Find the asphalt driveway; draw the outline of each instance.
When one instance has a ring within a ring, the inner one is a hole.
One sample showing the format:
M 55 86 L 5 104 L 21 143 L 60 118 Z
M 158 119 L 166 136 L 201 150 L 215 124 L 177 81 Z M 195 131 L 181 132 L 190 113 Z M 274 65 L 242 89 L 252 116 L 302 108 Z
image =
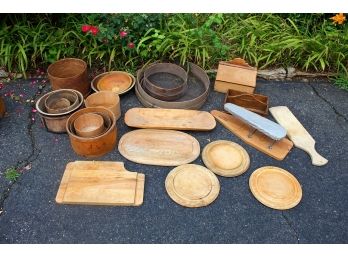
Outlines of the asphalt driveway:
M 204 208 L 192 209 L 179 206 L 168 197 L 164 185 L 165 177 L 172 168 L 137 164 L 124 159 L 116 149 L 98 160 L 123 161 L 127 170 L 142 172 L 146 175 L 144 202 L 141 207 L 115 207 L 59 205 L 55 203 L 55 198 L 66 164 L 71 161 L 85 159 L 76 155 L 70 146 L 67 134 L 56 134 L 48 133 L 39 121 L 38 114 L 33 112 L 31 107 L 5 97 L 9 115 L 0 121 L 0 243 L 7 243 L 348 243 L 348 105 L 348 92 L 335 88 L 327 82 L 272 82 L 259 80 L 256 91 L 270 96 L 270 106 L 287 105 L 315 139 L 318 152 L 329 160 L 328 165 L 321 167 L 313 166 L 308 155 L 300 149 L 293 148 L 284 161 L 278 161 L 258 151 L 240 140 L 219 124 L 212 132 L 189 132 L 200 141 L 201 149 L 211 141 L 222 139 L 230 140 L 241 144 L 249 153 L 251 160 L 250 168 L 241 176 L 234 178 L 218 177 L 221 185 L 220 195 L 215 202 Z M 303 198 L 299 205 L 290 210 L 284 211 L 273 210 L 259 203 L 251 194 L 248 185 L 249 176 L 257 168 L 269 165 L 277 166 L 288 170 L 299 180 L 303 190 Z M 30 79 L 17 81 L 4 85 L 0 91 L 1 96 L 12 91 L 16 95 L 24 94 L 18 99 L 28 100 L 36 98 L 41 91 L 38 85 L 46 86 L 43 91 L 49 90 L 49 85 L 41 80 Z M 202 110 L 222 109 L 223 94 L 212 91 Z M 11 166 L 24 167 L 21 177 L 12 186 L 4 177 L 5 170 Z M 121 97 L 122 114 L 129 108 L 141 106 L 133 91 Z M 123 115 L 118 123 L 119 137 L 131 130 L 124 124 Z M 199 158 L 193 163 L 202 164 L 202 160 Z

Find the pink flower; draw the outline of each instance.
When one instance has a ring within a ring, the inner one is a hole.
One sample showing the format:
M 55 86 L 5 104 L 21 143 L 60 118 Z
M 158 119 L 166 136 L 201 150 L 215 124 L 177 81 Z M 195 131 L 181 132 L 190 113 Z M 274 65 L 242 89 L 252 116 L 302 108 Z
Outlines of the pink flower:
M 92 35 L 96 36 L 98 34 L 99 30 L 99 28 L 95 26 L 91 26 L 90 31 L 92 34 Z
M 82 31 L 82 32 L 86 33 L 91 30 L 92 26 L 90 25 L 82 25 L 81 29 Z
M 37 111 L 34 107 L 32 110 L 33 113 L 36 113 Z
M 127 46 L 128 46 L 128 48 L 132 49 L 136 46 L 135 45 L 133 42 L 129 42 Z
M 121 38 L 122 38 L 126 37 L 128 33 L 125 31 L 120 31 L 119 34 Z

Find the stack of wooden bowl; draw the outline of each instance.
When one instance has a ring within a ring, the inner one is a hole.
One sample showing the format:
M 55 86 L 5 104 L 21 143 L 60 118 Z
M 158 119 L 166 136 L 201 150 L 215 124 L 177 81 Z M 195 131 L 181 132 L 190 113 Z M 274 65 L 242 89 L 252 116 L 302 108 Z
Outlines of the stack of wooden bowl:
M 66 123 L 69 117 L 82 106 L 83 102 L 83 95 L 79 91 L 71 89 L 61 89 L 54 91 L 50 92 L 40 97 L 36 103 L 36 108 L 40 115 L 44 124 L 48 131 L 59 133 L 66 133 Z
M 137 72 L 137 81 L 135 89 L 136 95 L 139 101 L 146 107 L 153 107 L 171 109 L 199 109 L 205 102 L 209 94 L 209 89 L 210 81 L 204 70 L 192 63 L 189 63 L 186 70 L 177 65 L 169 63 L 154 63 L 142 69 Z
M 116 117 L 111 110 L 101 107 L 87 107 L 76 112 L 69 117 L 66 124 L 66 131 L 68 132 L 71 144 L 73 149 L 76 153 L 85 157 L 97 157 L 105 154 L 111 151 L 115 147 L 117 136 Z

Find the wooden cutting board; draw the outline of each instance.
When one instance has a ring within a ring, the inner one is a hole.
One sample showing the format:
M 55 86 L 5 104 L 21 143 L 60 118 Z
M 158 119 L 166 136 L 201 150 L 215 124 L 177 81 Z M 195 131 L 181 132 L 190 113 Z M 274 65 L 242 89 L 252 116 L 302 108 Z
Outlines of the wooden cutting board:
M 207 206 L 215 200 L 219 194 L 220 188 L 219 180 L 217 178 L 215 174 L 208 169 L 202 166 L 193 164 L 186 164 L 177 167 L 172 170 L 168 175 L 165 182 L 165 186 L 168 194 L 172 200 L 181 205 L 190 208 Z
M 140 128 L 163 129 L 185 130 L 189 130 L 208 131 L 214 129 L 216 125 L 216 122 L 214 118 L 209 112 L 192 110 L 176 109 L 169 109 L 147 108 L 132 108 L 127 111 L 125 115 L 125 122 L 128 126 L 133 127 Z
M 320 166 L 327 164 L 328 160 L 319 154 L 315 149 L 315 141 L 313 138 L 298 120 L 289 109 L 285 106 L 276 106 L 278 107 L 273 107 L 269 109 L 272 115 L 278 123 L 284 127 L 287 131 L 287 136 L 291 139 L 295 146 L 303 150 L 309 154 L 311 158 L 313 165 Z
M 56 203 L 69 204 L 102 205 L 117 205 L 136 206 L 141 205 L 143 201 L 144 181 L 145 175 L 135 172 L 130 172 L 125 169 L 123 163 L 117 162 L 103 162 L 87 162 L 79 161 L 77 162 L 68 163 L 61 182 L 56 198 Z
M 266 166 L 258 169 L 254 171 L 250 177 L 249 182 L 250 189 L 255 198 L 263 204 L 271 208 L 280 210 L 284 210 L 289 209 L 294 207 L 301 201 L 302 195 L 302 190 L 301 186 L 296 178 L 292 174 L 285 170 L 277 167 L 270 166 Z
M 264 134 L 258 131 L 251 133 L 253 128 L 239 119 L 231 115 L 214 109 L 211 113 L 222 125 L 245 142 L 250 145 L 262 152 L 278 160 L 283 160 L 287 155 L 293 146 L 292 142 L 286 138 L 284 138 L 278 141 L 274 141 L 268 137 Z
M 176 166 L 192 162 L 200 155 L 200 146 L 198 141 L 193 137 L 183 132 L 169 130 L 139 129 L 130 132 L 123 135 L 119 142 L 118 148 L 120 153 L 127 159 L 137 163 L 153 165 L 168 166 Z

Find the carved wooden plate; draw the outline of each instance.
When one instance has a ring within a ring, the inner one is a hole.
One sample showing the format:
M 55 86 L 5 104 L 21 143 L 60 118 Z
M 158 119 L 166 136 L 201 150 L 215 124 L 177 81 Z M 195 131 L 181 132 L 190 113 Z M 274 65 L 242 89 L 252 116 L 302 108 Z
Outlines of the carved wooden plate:
M 224 140 L 217 140 L 206 145 L 202 153 L 202 158 L 205 165 L 212 171 L 220 176 L 231 177 L 237 176 L 243 174 L 249 167 L 250 163 L 250 159 L 248 154 L 244 148 L 238 144 L 230 141 Z
M 218 180 L 215 174 L 206 168 L 202 166 L 193 164 L 185 164 L 187 165 L 182 165 L 173 169 L 168 175 L 165 182 L 165 185 L 167 192 L 173 201 L 183 206 L 192 208 L 197 207 L 201 207 L 206 206 L 213 202 L 217 197 L 219 193 L 220 189 L 220 185 Z
M 301 186 L 296 178 L 292 174 L 285 170 L 277 167 L 269 166 L 265 166 L 254 171 L 250 177 L 249 182 L 250 189 L 255 198 L 265 205 L 271 208 L 280 210 L 284 210 L 289 209 L 294 207 L 301 201 L 302 195 L 302 190 Z

